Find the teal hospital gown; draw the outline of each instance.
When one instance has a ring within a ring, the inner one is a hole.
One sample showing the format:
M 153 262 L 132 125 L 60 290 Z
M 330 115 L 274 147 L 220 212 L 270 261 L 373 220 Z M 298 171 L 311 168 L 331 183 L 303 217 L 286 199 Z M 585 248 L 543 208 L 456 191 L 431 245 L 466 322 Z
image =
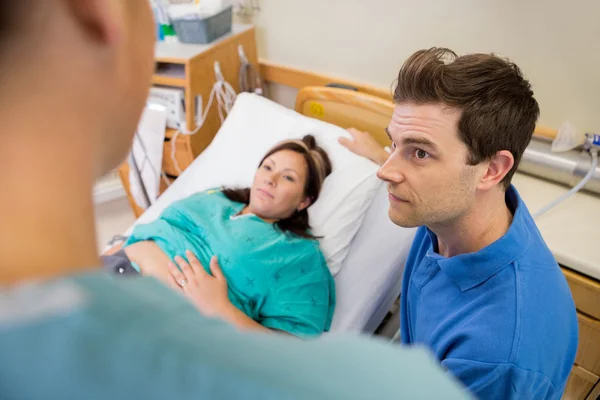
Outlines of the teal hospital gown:
M 219 189 L 212 189 L 191 196 L 175 203 L 165 209 L 158 219 L 148 224 L 136 226 L 125 246 L 144 240 L 152 240 L 172 259 L 177 255 L 185 258 L 185 251 L 190 250 L 195 254 L 208 272 L 211 257 L 216 255 L 228 284 L 230 301 L 248 316 L 265 327 L 288 332 L 300 336 L 313 336 L 329 330 L 335 306 L 335 288 L 333 280 L 317 241 L 282 232 L 273 225 L 252 214 L 238 215 L 246 205 L 228 199 Z

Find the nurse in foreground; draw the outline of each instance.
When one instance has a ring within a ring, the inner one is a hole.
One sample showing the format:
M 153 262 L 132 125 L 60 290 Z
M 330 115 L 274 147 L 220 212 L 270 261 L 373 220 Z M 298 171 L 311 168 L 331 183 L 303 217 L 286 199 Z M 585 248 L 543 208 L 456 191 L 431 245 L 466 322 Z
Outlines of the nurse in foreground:
M 575 358 L 578 334 L 575 307 L 565 278 L 511 181 L 520 159 L 532 136 L 539 113 L 539 108 L 530 86 L 516 65 L 493 55 L 473 54 L 459 57 L 450 50 L 434 48 L 417 52 L 408 59 L 400 70 L 394 96 L 396 106 L 387 129 L 394 150 L 389 154 L 366 133 L 351 129 L 354 140 L 340 139 L 343 145 L 381 165 L 378 175 L 389 186 L 389 218 L 401 227 L 419 227 L 406 263 L 401 298 L 401 341 L 407 345 L 426 345 L 442 364 L 481 399 L 560 399 Z
M 4 399 L 312 399 L 465 398 L 465 392 L 422 351 L 396 348 L 373 340 L 351 336 L 338 336 L 310 342 L 282 335 L 240 332 L 224 321 L 203 317 L 186 299 L 150 276 L 119 280 L 101 270 L 96 244 L 92 195 L 95 180 L 117 166 L 125 157 L 147 96 L 153 68 L 154 22 L 147 0 L 25 0 L 0 2 L 0 167 L 0 397 Z

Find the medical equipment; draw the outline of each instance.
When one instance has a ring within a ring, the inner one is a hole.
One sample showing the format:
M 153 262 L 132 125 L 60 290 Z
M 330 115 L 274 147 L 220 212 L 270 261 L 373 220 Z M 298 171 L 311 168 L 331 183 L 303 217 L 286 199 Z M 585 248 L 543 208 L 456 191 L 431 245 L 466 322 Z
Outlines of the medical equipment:
M 518 171 L 533 176 L 570 186 L 574 186 L 591 170 L 591 157 L 588 151 L 575 150 L 559 153 L 552 152 L 550 142 L 546 140 L 534 138 L 527 147 L 519 164 Z M 596 167 L 595 171 L 590 178 L 581 189 L 592 193 L 600 194 L 600 167 Z
M 185 122 L 180 123 L 175 133 L 171 139 L 171 159 L 176 169 L 180 174 L 182 171 L 175 156 L 176 148 L 176 140 L 179 134 L 192 135 L 196 133 L 200 130 L 204 123 L 216 96 L 217 102 L 217 110 L 222 124 L 225 118 L 230 111 L 236 98 L 236 93 L 232 86 L 225 80 L 221 70 L 219 61 L 215 61 L 214 66 L 216 81 L 210 93 L 206 107 L 199 119 L 195 128 L 191 131 L 185 130 Z M 198 109 L 202 107 L 197 105 Z
M 184 90 L 179 88 L 155 86 L 150 88 L 148 102 L 163 105 L 167 112 L 167 127 L 174 129 L 177 129 L 181 126 L 185 126 L 187 110 L 185 108 Z M 197 122 L 202 119 L 202 98 L 199 94 L 195 99 L 195 110 L 193 110 Z
M 583 188 L 592 178 L 595 174 L 598 166 L 598 154 L 600 151 L 600 135 L 596 134 L 586 134 L 586 141 L 584 145 L 584 151 L 588 153 L 591 159 L 591 165 L 587 173 L 581 181 L 569 191 L 545 206 L 533 214 L 534 219 L 538 217 L 559 204 Z
M 184 90 L 178 88 L 156 87 L 157 86 L 151 88 L 149 93 L 148 102 L 159 104 L 165 107 L 167 114 L 167 126 L 170 128 L 177 129 L 179 125 L 186 122 L 184 95 Z
M 240 61 L 240 67 L 239 80 L 240 92 L 246 92 L 255 93 L 261 95 L 265 95 L 264 92 L 263 85 L 261 81 L 260 76 L 257 72 L 255 67 L 250 63 L 245 53 L 242 45 L 238 45 L 238 53 Z
M 574 125 L 567 121 L 562 124 L 557 131 L 557 135 L 552 142 L 552 152 L 563 152 L 572 150 L 581 145 L 585 140 L 585 134 L 582 141 L 581 135 L 578 131 Z

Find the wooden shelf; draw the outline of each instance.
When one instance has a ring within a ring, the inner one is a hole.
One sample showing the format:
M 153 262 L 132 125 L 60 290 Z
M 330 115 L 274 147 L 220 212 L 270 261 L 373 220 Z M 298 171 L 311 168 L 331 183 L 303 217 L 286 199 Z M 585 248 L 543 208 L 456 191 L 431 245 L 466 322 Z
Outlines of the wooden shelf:
M 156 74 L 152 76 L 152 84 L 156 85 L 169 86 L 176 87 L 185 88 L 186 84 L 185 78 L 179 78 L 162 75 Z
M 233 24 L 231 32 L 223 36 L 208 44 L 189 44 L 177 42 L 169 43 L 162 41 L 157 41 L 155 45 L 155 61 L 173 64 L 179 64 L 183 65 L 187 64 L 191 61 L 205 56 L 213 51 L 217 50 L 237 41 L 240 37 L 250 32 L 254 37 L 254 26 L 245 24 Z M 236 57 L 237 60 L 237 52 L 235 52 Z
M 179 87 L 184 88 L 187 82 L 186 75 L 186 69 L 185 65 L 161 62 L 157 62 L 154 72 L 154 75 L 152 75 L 152 84 L 156 85 L 171 86 Z
M 184 88 L 187 82 L 186 71 L 186 66 L 184 65 L 170 63 L 156 62 L 155 72 L 152 78 L 152 83 L 156 85 L 172 86 Z

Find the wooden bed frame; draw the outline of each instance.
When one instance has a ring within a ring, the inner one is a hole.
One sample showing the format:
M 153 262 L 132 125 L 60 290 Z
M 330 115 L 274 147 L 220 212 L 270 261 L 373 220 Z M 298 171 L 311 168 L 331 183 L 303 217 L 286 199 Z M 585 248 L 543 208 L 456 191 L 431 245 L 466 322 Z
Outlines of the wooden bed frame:
M 300 90 L 297 95 L 295 108 L 300 114 L 322 120 L 344 128 L 353 127 L 360 130 L 368 132 L 383 146 L 389 146 L 391 142 L 385 131 L 390 121 L 394 106 L 392 102 L 376 96 L 351 90 L 326 87 L 307 87 Z

